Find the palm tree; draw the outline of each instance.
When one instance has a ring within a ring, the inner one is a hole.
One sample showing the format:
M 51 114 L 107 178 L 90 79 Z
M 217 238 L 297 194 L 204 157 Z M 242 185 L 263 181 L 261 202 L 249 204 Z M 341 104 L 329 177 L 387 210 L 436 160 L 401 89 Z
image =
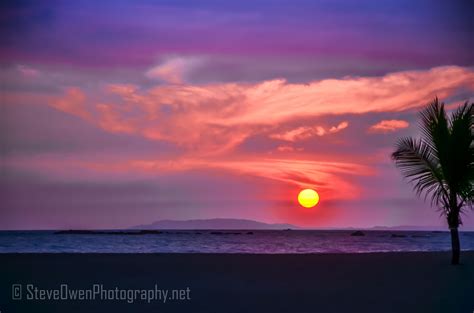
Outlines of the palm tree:
M 440 103 L 437 98 L 420 113 L 420 120 L 421 138 L 417 139 L 409 137 L 400 139 L 397 144 L 396 151 L 391 155 L 397 166 L 408 180 L 413 183 L 417 195 L 424 195 L 425 200 L 430 196 L 432 205 L 436 205 L 442 213 L 446 216 L 451 235 L 452 253 L 452 264 L 459 264 L 460 254 L 460 245 L 458 228 L 462 223 L 460 214 L 467 208 L 473 208 L 474 200 L 473 184 L 474 180 L 474 158 L 473 123 L 474 103 L 469 104 L 468 102 L 461 106 L 448 118 L 445 110 L 444 103 Z

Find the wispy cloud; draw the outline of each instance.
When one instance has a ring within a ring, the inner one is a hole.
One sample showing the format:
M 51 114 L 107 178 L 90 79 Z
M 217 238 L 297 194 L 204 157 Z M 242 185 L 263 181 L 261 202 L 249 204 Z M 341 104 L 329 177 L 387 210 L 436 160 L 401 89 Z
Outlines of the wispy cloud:
M 91 179 L 98 180 L 102 177 L 114 178 L 118 180 L 131 175 L 136 178 L 153 177 L 157 175 L 166 175 L 170 173 L 194 170 L 217 170 L 241 175 L 258 177 L 273 181 L 282 182 L 289 186 L 295 186 L 299 188 L 316 188 L 325 199 L 355 199 L 361 192 L 361 188 L 353 182 L 354 177 L 374 175 L 375 171 L 368 166 L 349 162 L 323 161 L 303 159 L 267 158 L 239 158 L 239 160 L 227 159 L 217 159 L 195 158 L 189 156 L 173 160 L 157 159 L 144 159 L 110 160 L 106 161 L 87 159 L 76 157 L 63 158 L 52 155 L 44 155 L 33 159 L 27 158 L 6 159 L 5 164 L 10 168 L 24 168 L 62 179 L 64 175 L 74 175 L 77 180 Z
M 291 146 L 283 145 L 277 147 L 277 151 L 282 152 L 290 152 L 295 151 L 295 148 Z
M 327 132 L 331 133 L 335 133 L 340 131 L 348 127 L 349 125 L 350 124 L 346 121 L 344 121 L 335 126 L 332 126 Z
M 371 126 L 370 125 L 369 132 L 372 133 L 385 133 L 392 132 L 409 127 L 409 123 L 407 121 L 401 120 L 383 120 Z
M 23 65 L 17 65 L 17 70 L 24 76 L 30 78 L 35 78 L 39 76 L 40 76 L 40 71 L 36 69 L 29 66 Z
M 163 62 L 156 66 L 150 69 L 146 73 L 146 77 L 153 79 L 158 79 L 168 83 L 175 84 L 181 84 L 185 82 L 187 74 L 192 72 L 201 65 L 204 61 L 203 57 L 190 56 L 192 57 L 181 56 L 167 57 Z
M 312 138 L 326 137 L 344 130 L 351 123 L 342 116 L 353 114 L 399 112 L 421 107 L 434 95 L 444 98 L 455 95 L 460 90 L 474 90 L 474 72 L 469 69 L 454 66 L 436 68 L 425 71 L 398 72 L 379 77 L 359 77 L 316 81 L 305 84 L 290 84 L 281 79 L 256 83 L 229 83 L 200 85 L 178 84 L 160 85 L 144 90 L 141 86 L 126 84 L 109 84 L 103 94 L 86 95 L 86 91 L 75 88 L 68 89 L 64 97 L 55 100 L 51 104 L 54 108 L 79 117 L 110 133 L 125 133 L 143 137 L 153 141 L 167 141 L 183 148 L 181 155 L 176 160 L 131 159 L 127 161 L 102 163 L 97 161 L 85 162 L 76 159 L 76 165 L 95 171 L 136 172 L 150 173 L 202 169 L 214 169 L 273 180 L 300 187 L 311 186 L 319 189 L 328 199 L 355 198 L 361 191 L 351 176 L 371 175 L 374 171 L 362 162 L 347 163 L 333 155 L 320 156 L 318 160 L 308 161 L 303 152 L 289 145 L 275 147 L 267 151 L 292 152 L 292 159 L 280 159 L 231 153 L 234 149 L 249 137 L 260 135 L 290 143 Z M 370 127 L 370 132 L 389 132 L 409 126 L 407 121 L 386 119 Z M 328 116 L 341 117 L 345 119 L 332 125 L 325 121 Z
M 92 115 L 88 110 L 86 106 L 86 95 L 81 89 L 77 88 L 68 88 L 65 93 L 64 97 L 55 99 L 50 101 L 50 105 L 55 108 L 66 113 L 77 116 L 84 119 L 89 121 L 96 122 L 92 120 Z
M 330 134 L 338 132 L 348 127 L 349 123 L 345 121 L 329 128 L 325 128 L 322 126 L 318 126 L 310 127 L 304 126 L 289 130 L 282 133 L 278 133 L 270 134 L 269 137 L 275 139 L 292 142 L 303 140 L 316 136 L 323 136 L 327 134 Z
M 335 126 L 327 128 L 319 126 L 309 128 L 302 121 L 298 127 L 299 120 L 330 115 L 358 114 L 374 112 L 397 112 L 420 107 L 436 95 L 442 99 L 456 94 L 460 90 L 474 90 L 474 72 L 470 69 L 455 66 L 439 67 L 424 71 L 410 71 L 393 73 L 378 77 L 354 77 L 314 81 L 307 84 L 290 84 L 282 80 L 274 80 L 251 84 L 239 83 L 231 83 L 196 85 L 179 84 L 161 85 L 144 90 L 138 86 L 122 84 L 110 84 L 106 94 L 93 95 L 98 102 L 85 103 L 85 91 L 77 89 L 69 89 L 64 97 L 57 99 L 50 104 L 54 107 L 68 113 L 85 118 L 107 131 L 132 133 L 153 140 L 163 140 L 206 153 L 213 153 L 227 151 L 242 143 L 249 136 L 261 133 L 267 133 L 273 129 L 274 138 L 291 141 L 338 132 L 348 126 L 348 122 L 343 122 Z M 377 131 L 403 127 L 399 122 L 388 122 L 375 127 Z M 277 131 L 288 123 L 297 126 L 289 131 Z M 119 97 L 118 101 L 105 101 L 109 93 Z

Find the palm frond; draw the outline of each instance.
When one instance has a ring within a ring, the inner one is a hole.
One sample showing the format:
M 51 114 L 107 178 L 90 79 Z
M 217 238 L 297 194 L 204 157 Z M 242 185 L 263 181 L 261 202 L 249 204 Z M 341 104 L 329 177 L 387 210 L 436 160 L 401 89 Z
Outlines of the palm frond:
M 474 104 L 469 104 L 466 102 L 453 113 L 450 121 L 451 137 L 450 143 L 451 147 L 450 170 L 451 174 L 449 183 L 451 187 L 461 198 L 460 207 L 464 204 L 472 207 L 474 200 L 473 183 L 474 185 L 474 152 L 473 129 L 474 117 L 473 119 L 474 109 Z
M 447 205 L 448 194 L 444 186 L 442 173 L 436 153 L 431 146 L 422 139 L 416 140 L 412 138 L 401 138 L 398 143 L 396 151 L 392 154 L 392 158 L 402 173 L 410 182 L 414 183 L 414 188 L 418 195 L 425 194 L 425 199 L 430 195 L 432 199 L 432 204 L 437 204 L 446 207 Z
M 420 112 L 420 128 L 422 132 L 423 140 L 426 145 L 430 146 L 433 156 L 437 158 L 442 168 L 449 160 L 449 156 L 450 152 L 449 147 L 449 122 L 444 108 L 444 104 L 440 102 L 437 96 L 425 109 Z
M 421 139 L 403 138 L 398 142 L 396 151 L 391 156 L 404 175 L 414 184 L 414 188 L 418 195 L 424 194 L 425 198 L 431 196 L 432 204 L 437 204 L 439 209 L 446 215 L 456 216 L 466 207 L 474 208 L 474 151 L 473 132 L 474 120 L 473 116 L 474 110 L 474 104 L 467 102 L 461 106 L 448 118 L 443 104 L 436 97 L 425 109 L 420 112 L 420 119 Z

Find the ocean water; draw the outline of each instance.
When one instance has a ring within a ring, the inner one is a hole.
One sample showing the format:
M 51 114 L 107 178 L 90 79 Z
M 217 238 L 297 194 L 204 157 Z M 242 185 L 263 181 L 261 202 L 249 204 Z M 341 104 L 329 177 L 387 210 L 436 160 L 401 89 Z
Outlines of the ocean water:
M 445 251 L 450 250 L 450 232 L 380 231 L 364 231 L 365 236 L 351 236 L 352 231 L 293 230 L 289 231 L 277 230 L 202 230 L 186 231 L 168 230 L 159 234 L 137 235 L 126 235 L 56 234 L 52 231 L 0 231 L 0 253 L 269 253 L 357 253 L 403 251 Z M 460 232 L 462 250 L 474 250 L 474 232 Z

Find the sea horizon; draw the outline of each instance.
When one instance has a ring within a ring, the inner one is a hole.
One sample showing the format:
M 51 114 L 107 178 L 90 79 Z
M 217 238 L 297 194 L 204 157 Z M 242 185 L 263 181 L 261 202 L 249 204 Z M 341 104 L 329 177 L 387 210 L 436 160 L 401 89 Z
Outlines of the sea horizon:
M 55 230 L 25 231 L 0 231 L 0 253 L 162 253 L 247 254 L 307 254 L 330 253 L 365 253 L 388 252 L 422 252 L 449 251 L 451 244 L 449 233 L 442 231 L 370 230 L 266 230 L 234 229 L 185 230 L 181 229 L 170 230 L 150 230 L 143 233 L 139 230 L 104 230 L 73 231 Z M 474 232 L 460 232 L 463 251 L 474 251 Z

